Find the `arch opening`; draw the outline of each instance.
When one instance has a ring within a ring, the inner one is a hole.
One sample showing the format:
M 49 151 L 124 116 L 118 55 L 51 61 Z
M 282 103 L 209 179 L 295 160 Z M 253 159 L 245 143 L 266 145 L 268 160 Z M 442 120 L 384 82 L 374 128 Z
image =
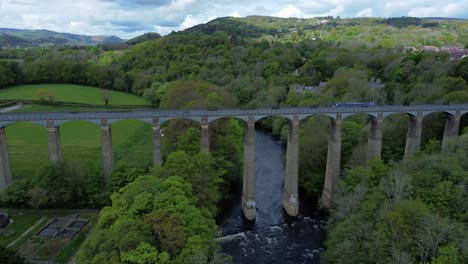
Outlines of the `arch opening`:
M 327 161 L 328 143 L 329 142 L 330 126 L 332 118 L 327 115 L 311 115 L 301 120 L 300 124 L 299 143 L 299 186 L 304 190 L 306 194 L 315 196 L 316 197 L 321 195 L 324 185 L 325 174 Z
M 62 123 L 59 127 L 60 131 L 60 137 L 64 160 L 75 162 L 82 164 L 92 161 L 101 161 L 101 147 L 100 130 L 99 126 L 92 122 L 84 120 L 73 120 Z
M 145 168 L 152 166 L 153 158 L 152 126 L 146 122 L 138 119 L 123 119 L 125 120 L 120 120 L 112 124 L 112 147 L 114 160 L 114 164 L 121 162 L 125 162 L 130 167 Z
M 186 145 L 191 145 L 190 148 L 194 150 L 196 149 L 200 150 L 201 139 L 201 131 L 200 122 L 187 118 L 176 118 L 167 120 L 160 123 L 161 127 L 161 143 L 162 159 L 165 160 L 167 156 L 172 152 L 178 149 L 182 143 L 178 143 L 181 139 L 190 141 L 189 144 L 183 144 Z M 186 134 L 189 132 L 190 135 Z
M 14 181 L 32 176 L 38 168 L 49 160 L 48 147 L 48 139 L 47 130 L 45 127 L 33 122 L 25 121 L 21 121 L 19 122 L 11 123 L 5 127 L 9 155 L 13 178 Z
M 406 139 L 408 131 L 410 114 L 406 113 L 393 113 L 393 114 L 386 116 L 383 123 L 382 144 L 382 158 L 385 163 L 389 163 L 391 161 L 398 161 L 403 159 L 405 151 L 406 143 Z
M 430 153 L 440 151 L 442 144 L 446 122 L 447 119 L 450 114 L 446 112 L 433 112 L 424 116 L 422 124 L 421 145 L 421 149 L 423 152 Z
M 342 124 L 342 136 L 341 159 L 341 164 L 343 169 L 359 165 L 365 165 L 367 160 L 368 139 L 370 130 L 370 123 L 373 116 L 365 113 L 355 113 L 344 118 Z

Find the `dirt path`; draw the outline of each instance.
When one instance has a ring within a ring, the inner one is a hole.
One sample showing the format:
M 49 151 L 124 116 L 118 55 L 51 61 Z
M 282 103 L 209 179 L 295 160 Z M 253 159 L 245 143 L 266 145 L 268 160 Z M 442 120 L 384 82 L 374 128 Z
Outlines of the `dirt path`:
M 18 242 L 18 241 L 24 237 L 29 234 L 29 232 L 35 228 L 39 225 L 44 222 L 44 220 L 48 217 L 43 217 L 40 219 L 32 226 L 22 234 L 16 239 L 9 244 L 8 243 L 7 248 L 11 247 L 12 246 Z
M 0 109 L 0 113 L 6 113 L 18 110 L 19 109 L 22 107 L 22 104 L 18 104 L 16 105 Z

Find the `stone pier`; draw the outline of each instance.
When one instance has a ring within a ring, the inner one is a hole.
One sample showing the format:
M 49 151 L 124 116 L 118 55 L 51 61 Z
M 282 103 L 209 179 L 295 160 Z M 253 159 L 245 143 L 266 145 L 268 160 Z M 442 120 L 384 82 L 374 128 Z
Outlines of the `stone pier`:
M 336 119 L 332 119 L 331 122 L 330 132 L 328 145 L 327 160 L 326 167 L 324 188 L 322 192 L 322 202 L 326 208 L 331 208 L 333 201 L 333 193 L 335 192 L 335 188 L 340 175 L 341 151 L 341 135 L 342 121 L 341 114 L 337 114 Z
M 101 131 L 102 151 L 103 167 L 105 180 L 108 181 L 107 180 L 111 173 L 113 169 L 113 160 L 112 139 L 111 126 L 106 119 L 102 119 L 101 122 Z
M 210 148 L 209 143 L 209 136 L 210 138 L 209 131 L 209 124 L 207 116 L 203 116 L 201 122 L 201 152 L 204 152 L 209 153 Z
M 455 115 L 453 115 L 447 114 L 447 116 L 444 133 L 442 143 L 442 151 L 446 151 L 448 146 L 457 139 L 459 133 L 460 125 L 460 120 L 461 118 L 460 111 L 457 111 Z
M 297 216 L 299 211 L 298 186 L 298 177 L 299 155 L 299 120 L 298 115 L 294 115 L 293 119 L 289 125 L 288 138 L 286 160 L 286 169 L 285 176 L 284 189 L 282 203 L 283 207 L 287 213 L 291 216 Z
M 372 117 L 371 116 L 370 131 L 368 140 L 367 155 L 367 159 L 366 157 L 367 162 L 374 159 L 381 159 L 382 145 L 383 122 L 384 118 L 383 117 L 383 113 L 378 113 L 378 118 Z
M 404 157 L 406 159 L 412 155 L 415 152 L 420 150 L 422 128 L 423 116 L 421 112 L 418 112 L 416 116 L 410 116 L 409 119 L 409 124 L 406 141 Z
M 256 211 L 255 194 L 256 190 L 255 169 L 255 139 L 256 135 L 255 132 L 255 121 L 253 115 L 249 115 L 245 133 L 244 160 L 243 190 L 242 197 L 242 210 L 244 215 L 246 219 L 250 220 L 254 220 L 256 217 Z
M 51 161 L 59 161 L 63 160 L 63 156 L 62 153 L 60 136 L 59 127 L 55 125 L 53 120 L 48 120 L 47 123 L 48 139 L 49 157 Z
M 153 121 L 153 125 L 152 129 L 153 133 L 153 166 L 163 165 L 162 164 L 161 145 L 161 134 L 159 120 L 158 118 L 154 118 Z
M 0 190 L 8 186 L 12 183 L 12 177 L 10 163 L 8 149 L 6 136 L 5 129 L 4 127 L 0 127 Z

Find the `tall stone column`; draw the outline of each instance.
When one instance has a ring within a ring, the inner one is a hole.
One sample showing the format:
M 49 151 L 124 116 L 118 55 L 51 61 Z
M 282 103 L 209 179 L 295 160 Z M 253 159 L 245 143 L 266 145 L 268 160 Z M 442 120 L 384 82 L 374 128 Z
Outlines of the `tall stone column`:
M 373 117 L 371 119 L 370 127 L 370 131 L 368 140 L 367 157 L 367 161 L 369 161 L 375 159 L 381 159 L 382 145 L 383 122 L 384 118 L 383 117 L 383 113 L 378 113 L 378 117 L 377 118 Z
M 152 129 L 153 133 L 153 166 L 163 165 L 162 164 L 161 145 L 161 140 L 160 142 L 161 134 L 160 129 L 159 118 L 154 118 L 153 121 L 153 125 Z
M 457 139 L 459 132 L 461 115 L 459 111 L 457 111 L 455 115 L 452 115 L 448 114 L 447 117 L 442 143 L 442 151 L 446 151 L 449 144 Z
M 330 132 L 328 146 L 327 159 L 324 188 L 322 194 L 322 202 L 326 208 L 331 208 L 333 201 L 333 194 L 335 190 L 336 185 L 340 175 L 341 151 L 341 135 L 342 121 L 341 114 L 337 114 L 336 119 L 332 119 L 331 122 Z
M 111 126 L 106 119 L 102 119 L 101 122 L 101 131 L 102 151 L 103 165 L 104 175 L 106 182 L 113 169 L 113 160 L 112 139 Z
M 201 122 L 201 151 L 204 152 L 209 153 L 210 148 L 209 143 L 209 136 L 210 138 L 209 131 L 209 125 L 208 118 L 207 116 L 203 116 Z
M 418 112 L 416 116 L 410 116 L 409 120 L 409 124 L 406 141 L 404 157 L 406 159 L 409 157 L 415 152 L 420 150 L 421 141 L 422 125 L 423 119 L 422 112 Z
M 256 217 L 256 212 L 255 193 L 256 189 L 255 172 L 255 124 L 254 115 L 249 115 L 245 135 L 244 158 L 244 169 L 243 182 L 242 205 L 242 210 L 245 217 L 249 220 L 254 220 Z
M 60 137 L 59 127 L 55 125 L 53 120 L 48 120 L 47 123 L 48 139 L 49 157 L 51 161 L 59 161 L 63 160 Z
M 10 163 L 6 136 L 5 129 L 4 127 L 0 127 L 0 190 L 6 187 L 12 183 L 12 177 Z
M 293 119 L 289 125 L 286 162 L 286 168 L 284 188 L 282 203 L 285 210 L 290 216 L 297 216 L 299 211 L 298 188 L 298 182 L 299 150 L 299 120 L 298 115 L 294 115 Z

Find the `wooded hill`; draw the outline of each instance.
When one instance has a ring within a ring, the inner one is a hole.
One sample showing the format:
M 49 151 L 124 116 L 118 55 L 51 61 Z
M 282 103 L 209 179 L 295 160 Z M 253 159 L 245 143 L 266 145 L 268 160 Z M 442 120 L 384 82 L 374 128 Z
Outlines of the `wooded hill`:
M 91 36 L 57 32 L 46 30 L 28 30 L 22 29 L 0 28 L 0 48 L 32 47 L 46 47 L 66 45 L 95 45 L 103 43 L 119 43 L 124 41 L 116 36 Z

